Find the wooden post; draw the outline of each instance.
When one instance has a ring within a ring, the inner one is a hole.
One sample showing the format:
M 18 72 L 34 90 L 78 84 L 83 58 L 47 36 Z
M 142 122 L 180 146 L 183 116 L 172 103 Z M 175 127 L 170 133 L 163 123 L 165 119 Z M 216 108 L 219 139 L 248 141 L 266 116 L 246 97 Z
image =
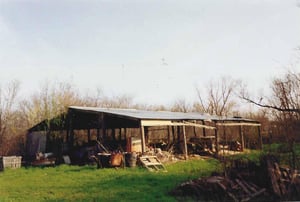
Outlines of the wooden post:
M 123 140 L 122 139 L 122 128 L 119 128 L 119 141 Z M 126 138 L 125 139 L 126 141 Z
M 140 120 L 140 124 L 141 136 L 142 150 L 142 154 L 144 154 L 146 149 L 145 138 L 145 132 L 144 127 L 141 122 Z
M 149 132 L 149 127 L 145 126 L 144 127 L 144 132 L 145 140 L 145 144 L 148 143 L 149 137 L 148 138 Z
M 102 124 L 102 136 L 105 140 L 106 138 L 106 128 L 104 118 L 104 113 L 101 114 Z
M 217 122 L 215 122 L 215 156 L 218 157 L 219 153 L 219 140 L 218 135 Z
M 223 126 L 223 154 L 225 158 L 225 145 L 227 145 L 228 144 L 226 135 L 226 129 L 224 125 Z M 230 150 L 230 146 L 228 145 L 228 150 Z M 224 121 L 223 122 L 224 124 Z
M 193 128 L 195 138 L 196 136 L 197 138 L 197 133 L 195 125 Z M 192 121 L 196 124 L 197 124 L 197 121 L 196 120 Z
M 172 140 L 174 144 L 175 141 L 175 126 L 171 126 L 172 132 Z
M 206 137 L 206 131 L 204 126 L 203 129 L 203 136 Z M 205 121 L 203 120 L 202 119 L 202 124 L 205 125 Z
M 112 137 L 115 142 L 116 140 L 115 128 L 110 129 L 112 130 Z
M 184 142 L 184 150 L 185 160 L 189 159 L 188 158 L 187 143 L 186 137 L 186 133 L 185 126 L 183 126 L 183 136 L 184 140 L 183 138 Z
M 70 110 L 68 118 L 68 142 L 69 148 L 72 148 L 74 143 L 74 137 L 73 122 L 73 114 Z
M 170 142 L 170 126 L 167 126 L 168 140 L 168 145 Z
M 180 126 L 177 126 L 177 142 L 180 146 L 181 137 L 180 139 L 180 131 L 181 133 L 180 128 Z
M 97 140 L 100 141 L 100 130 L 102 127 L 103 120 L 102 119 L 103 117 L 101 113 L 100 115 L 98 115 L 97 131 Z
M 263 148 L 263 145 L 261 133 L 260 126 L 257 127 L 258 131 L 259 143 L 259 147 L 262 151 Z
M 241 143 L 241 151 L 244 151 L 245 144 L 244 143 L 244 137 L 243 130 L 243 126 L 239 126 L 240 137 Z
M 100 130 L 101 129 L 97 128 L 97 139 L 99 142 L 100 138 Z
M 91 135 L 90 130 L 89 128 L 87 131 L 88 141 L 89 144 L 91 140 Z

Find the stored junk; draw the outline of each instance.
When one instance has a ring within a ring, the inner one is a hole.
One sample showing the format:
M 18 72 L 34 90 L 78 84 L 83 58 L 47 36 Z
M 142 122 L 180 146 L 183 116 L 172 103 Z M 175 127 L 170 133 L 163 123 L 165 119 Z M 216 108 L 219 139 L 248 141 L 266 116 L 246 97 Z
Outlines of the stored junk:
M 213 176 L 206 178 L 198 179 L 189 181 L 182 184 L 173 191 L 173 195 L 180 196 L 192 196 L 198 199 L 206 201 L 248 201 L 264 193 L 266 190 L 265 188 L 261 188 L 252 183 L 247 182 L 241 179 L 230 179 L 225 177 L 219 176 Z

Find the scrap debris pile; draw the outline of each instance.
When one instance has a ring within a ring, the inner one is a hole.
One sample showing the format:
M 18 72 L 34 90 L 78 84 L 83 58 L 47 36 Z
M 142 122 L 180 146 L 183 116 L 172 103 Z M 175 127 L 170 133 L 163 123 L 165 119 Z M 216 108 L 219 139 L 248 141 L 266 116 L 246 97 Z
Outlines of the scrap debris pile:
M 243 167 L 233 167 L 228 171 L 228 175 L 222 176 L 217 176 L 217 175 L 209 177 L 196 179 L 183 183 L 173 190 L 171 194 L 180 197 L 191 197 L 197 200 L 204 201 L 270 201 L 293 200 L 300 200 L 300 175 L 299 171 L 280 167 L 276 159 L 270 156 L 265 156 L 261 161 L 260 166 L 255 166 L 251 163 Z M 244 168 L 248 166 L 248 170 Z M 240 165 L 242 163 L 234 165 Z
M 260 188 L 253 183 L 249 183 L 243 180 L 239 179 L 230 179 L 225 177 L 219 176 L 213 176 L 211 177 L 193 180 L 183 183 L 173 191 L 173 194 L 179 196 L 189 196 L 206 201 L 247 201 L 254 197 L 255 197 L 265 192 L 265 188 Z

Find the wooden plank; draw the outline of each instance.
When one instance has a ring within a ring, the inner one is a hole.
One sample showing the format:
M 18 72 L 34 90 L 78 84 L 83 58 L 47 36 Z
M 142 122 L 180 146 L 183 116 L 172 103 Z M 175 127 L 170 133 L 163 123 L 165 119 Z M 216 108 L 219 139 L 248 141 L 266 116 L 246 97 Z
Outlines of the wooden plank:
M 99 140 L 96 140 L 97 144 L 107 153 L 110 153 Z
M 218 123 L 218 125 L 227 126 L 261 126 L 261 124 L 259 123 Z
M 173 123 L 169 120 L 141 120 L 141 125 L 144 126 L 171 126 L 172 124 Z
M 201 128 L 211 129 L 215 129 L 215 127 L 205 125 L 201 124 L 194 123 L 185 121 L 181 122 L 173 122 L 169 120 L 141 120 L 141 125 L 144 126 L 191 126 Z
M 271 161 L 272 160 L 267 160 L 267 162 L 268 174 L 270 178 L 272 186 L 272 189 L 275 194 L 279 196 L 281 196 L 281 193 L 280 188 L 278 182 L 278 176 L 277 178 L 276 173 L 273 165 Z
M 200 124 L 184 121 L 183 122 L 185 126 L 190 126 L 197 127 L 205 129 L 214 129 L 216 128 L 212 126 L 208 126 L 204 124 Z
M 252 186 L 248 183 L 244 181 L 243 184 L 249 189 L 253 192 L 257 192 L 257 189 L 256 188 Z
M 248 182 L 248 184 L 249 184 L 257 190 L 260 188 L 255 184 L 251 182 Z
M 286 186 L 285 185 L 282 179 L 282 174 L 280 169 L 278 163 L 275 162 L 274 164 L 277 180 L 277 181 L 279 185 L 281 193 L 281 196 L 286 194 L 287 192 Z
M 265 192 L 266 190 L 267 189 L 263 188 L 258 191 L 252 194 L 251 197 L 253 198 Z
M 243 182 L 237 179 L 235 181 L 238 183 L 243 190 L 245 192 L 249 195 L 251 195 L 251 193 L 243 183 Z

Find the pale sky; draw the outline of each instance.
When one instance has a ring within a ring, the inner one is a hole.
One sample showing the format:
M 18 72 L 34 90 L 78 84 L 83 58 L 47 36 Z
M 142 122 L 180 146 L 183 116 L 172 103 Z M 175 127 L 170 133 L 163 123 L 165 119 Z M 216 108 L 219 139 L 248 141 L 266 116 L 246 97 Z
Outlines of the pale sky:
M 300 47 L 300 0 L 0 0 L 0 85 L 16 78 L 21 81 L 22 92 L 29 95 L 40 88 L 41 84 L 46 80 L 55 81 L 71 81 L 82 91 L 100 88 L 108 95 L 128 94 L 134 97 L 136 102 L 151 104 L 169 104 L 179 98 L 190 100 L 196 100 L 195 86 L 204 85 L 212 79 L 216 79 L 222 76 L 230 76 L 235 79 L 242 79 L 254 92 L 269 88 L 271 78 L 284 72 L 285 67 L 295 63 L 297 54 L 296 49 Z

